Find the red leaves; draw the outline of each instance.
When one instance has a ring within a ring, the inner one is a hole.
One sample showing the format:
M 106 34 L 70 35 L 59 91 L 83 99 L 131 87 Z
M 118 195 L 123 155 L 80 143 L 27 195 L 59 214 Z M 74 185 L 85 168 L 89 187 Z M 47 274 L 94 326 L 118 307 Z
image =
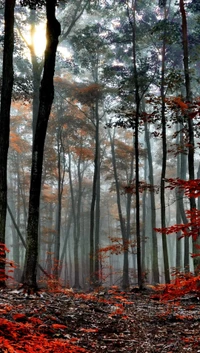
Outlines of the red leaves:
M 185 103 L 181 100 L 181 98 L 180 97 L 176 97 L 175 99 L 174 97 L 174 102 L 180 107 L 183 112 L 190 107 L 187 106 L 189 105 Z
M 18 322 L 22 322 L 26 321 L 27 318 L 25 314 L 21 313 L 16 313 L 18 314 L 13 314 L 13 320 L 17 321 Z
M 12 353 L 31 353 L 36 352 L 41 353 L 45 352 L 46 353 L 50 352 L 59 353 L 86 353 L 85 349 L 74 345 L 73 343 L 68 340 L 63 341 L 58 339 L 52 339 L 47 337 L 49 336 L 36 332 L 34 333 L 32 325 L 30 324 L 15 323 L 5 319 L 0 319 L 0 351 L 7 352 Z M 57 324 L 53 324 L 53 329 L 63 329 L 67 327 L 65 325 Z M 17 319 L 19 318 L 26 317 L 26 315 L 22 313 L 23 314 L 13 314 L 13 319 Z M 40 319 L 32 318 L 28 321 L 35 323 L 39 323 Z
M 175 270 L 172 275 L 173 276 L 175 277 L 171 284 L 161 285 L 157 286 L 155 290 L 160 291 L 160 299 L 166 301 L 180 298 L 187 294 L 195 293 L 195 294 L 199 293 L 200 289 L 200 275 L 196 275 L 192 273 L 185 273 Z M 154 298 L 154 295 L 151 297 Z M 156 294 L 155 297 L 156 299 Z
M 81 328 L 80 331 L 83 332 L 90 333 L 94 333 L 99 331 L 96 327 L 95 329 L 89 328 Z
M 193 240 L 196 241 L 199 235 L 200 223 L 200 210 L 194 209 L 190 210 L 186 210 L 186 214 L 188 221 L 186 224 L 176 224 L 172 226 L 165 228 L 155 228 L 156 231 L 165 234 L 179 233 L 180 232 L 183 234 L 180 238 L 184 236 L 192 236 Z M 176 188 L 181 191 L 183 191 L 185 195 L 189 198 L 196 198 L 200 196 L 200 179 L 190 180 L 184 180 L 177 178 L 173 179 L 173 178 L 170 179 L 166 179 L 166 180 L 169 184 L 170 185 L 165 188 L 170 188 L 168 189 L 172 190 Z M 194 254 L 196 255 L 192 255 L 192 257 L 195 257 L 199 255 Z
M 192 236 L 193 240 L 196 241 L 198 236 L 199 236 L 200 222 L 200 210 L 194 209 L 192 211 L 188 210 L 187 209 L 186 214 L 188 221 L 188 223 L 186 224 L 176 224 L 172 226 L 170 226 L 166 228 L 155 228 L 155 229 L 157 232 L 162 233 L 167 235 L 169 234 L 182 232 L 182 236 L 179 237 L 181 238 L 185 236 Z
M 40 319 L 36 317 L 31 317 L 27 320 L 34 325 L 39 325 L 43 324 L 43 321 Z
M 65 329 L 68 327 L 66 325 L 60 324 L 52 324 L 52 328 L 55 329 Z
M 200 179 L 190 180 L 185 180 L 177 178 L 168 178 L 170 179 L 165 179 L 166 182 L 170 184 L 165 188 L 170 188 L 168 189 L 172 190 L 176 188 L 180 188 L 179 189 L 184 191 L 185 196 L 186 196 L 190 198 L 192 197 L 196 198 L 200 196 Z

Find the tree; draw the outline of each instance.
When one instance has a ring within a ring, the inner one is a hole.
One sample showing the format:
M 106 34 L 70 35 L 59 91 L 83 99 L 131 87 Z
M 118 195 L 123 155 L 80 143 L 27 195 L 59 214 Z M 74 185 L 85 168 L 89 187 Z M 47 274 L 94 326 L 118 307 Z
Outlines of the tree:
M 54 87 L 53 80 L 58 39 L 61 32 L 60 25 L 55 16 L 56 2 L 55 0 L 46 0 L 46 19 L 47 17 L 46 32 L 47 42 L 45 51 L 43 75 L 41 82 L 40 93 L 40 98 L 38 115 L 32 151 L 32 161 L 31 178 L 29 202 L 28 222 L 27 229 L 27 248 L 24 269 L 24 273 L 23 284 L 28 290 L 33 289 L 33 290 L 37 289 L 36 274 L 38 254 L 38 234 L 39 212 L 41 185 L 43 157 L 44 146 L 48 122 L 54 96 Z
M 166 25 L 164 24 L 163 42 L 162 47 L 161 80 L 161 94 L 162 104 L 161 109 L 162 131 L 162 149 L 163 153 L 162 160 L 162 167 L 160 187 L 161 187 L 160 195 L 161 209 L 161 225 L 164 230 L 166 227 L 166 216 L 165 193 L 165 183 L 166 171 L 167 149 L 166 124 L 165 101 L 165 94 L 166 96 L 165 87 L 165 69 L 166 61 L 165 63 L 166 57 L 166 36 L 167 34 L 166 29 Z M 170 283 L 169 267 L 168 252 L 166 234 L 162 233 L 163 256 L 164 263 L 164 267 L 165 279 L 166 283 Z M 167 9 L 165 4 L 164 9 L 164 22 L 167 18 Z
M 186 100 L 187 104 L 191 105 L 192 101 L 191 82 L 189 64 L 189 60 L 188 39 L 187 20 L 184 2 L 183 0 L 180 0 L 179 4 L 182 21 L 182 36 L 183 56 L 184 76 L 185 80 Z M 195 179 L 194 166 L 194 153 L 195 149 L 194 134 L 193 120 L 190 115 L 191 114 L 186 114 L 186 116 L 188 124 L 188 164 L 189 180 L 192 180 L 191 181 Z M 194 197 L 190 197 L 190 209 L 192 213 L 196 208 L 196 204 L 195 199 Z M 194 266 L 197 267 L 199 260 L 200 259 L 196 258 L 194 260 Z M 195 245 L 194 247 L 194 253 L 196 250 Z M 195 223 L 195 219 L 194 218 L 193 223 Z
M 0 121 L 0 187 L 0 243 L 5 244 L 5 231 L 6 223 L 7 201 L 7 163 L 9 143 L 10 123 L 10 114 L 11 102 L 13 83 L 13 60 L 14 38 L 14 16 L 15 0 L 5 0 L 4 23 L 4 28 L 5 32 L 4 37 L 3 68 L 3 72 L 1 94 Z M 0 267 L 2 278 L 0 281 L 0 285 L 3 286 L 5 285 L 5 278 L 4 274 L 5 268 L 5 263 L 0 261 Z

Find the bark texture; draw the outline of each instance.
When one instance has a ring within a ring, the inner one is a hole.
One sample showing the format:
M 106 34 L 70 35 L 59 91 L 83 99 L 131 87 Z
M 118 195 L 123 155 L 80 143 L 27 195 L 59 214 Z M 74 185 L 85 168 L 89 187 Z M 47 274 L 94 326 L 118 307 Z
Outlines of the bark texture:
M 44 145 L 49 117 L 54 96 L 54 86 L 53 81 L 58 40 L 60 33 L 60 25 L 55 16 L 56 1 L 52 0 L 46 0 L 46 14 L 47 20 L 46 31 L 47 43 L 45 52 L 43 76 L 41 81 L 39 109 L 34 139 L 33 141 L 32 158 L 31 180 L 29 202 L 29 209 L 27 231 L 27 247 L 24 270 L 24 276 L 23 283 L 29 290 L 37 288 L 36 279 L 38 252 L 38 232 L 39 214 L 40 198 L 43 160 Z

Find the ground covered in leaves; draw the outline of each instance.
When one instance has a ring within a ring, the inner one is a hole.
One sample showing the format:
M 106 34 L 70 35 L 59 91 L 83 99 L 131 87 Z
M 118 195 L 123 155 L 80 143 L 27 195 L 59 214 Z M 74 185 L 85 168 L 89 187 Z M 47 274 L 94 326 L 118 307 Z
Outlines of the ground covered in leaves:
M 146 353 L 157 352 L 163 353 L 180 352 L 200 352 L 200 304 L 198 297 L 194 295 L 183 297 L 178 300 L 160 301 L 159 295 L 155 295 L 149 290 L 142 291 L 122 292 L 115 289 L 93 293 L 75 293 L 71 290 L 63 290 L 57 293 L 41 292 L 40 296 L 30 296 L 26 299 L 22 292 L 8 289 L 0 291 L 0 352 L 16 353 L 21 352 L 62 352 L 73 353 L 86 352 L 97 353 L 125 352 Z

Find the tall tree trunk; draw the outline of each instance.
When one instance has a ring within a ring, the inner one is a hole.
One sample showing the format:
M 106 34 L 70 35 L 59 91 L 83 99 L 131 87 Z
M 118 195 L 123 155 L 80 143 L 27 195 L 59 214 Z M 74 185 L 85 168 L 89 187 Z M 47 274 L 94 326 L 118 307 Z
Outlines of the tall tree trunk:
M 129 287 L 129 268 L 128 253 L 127 238 L 127 234 L 125 222 L 122 212 L 121 201 L 120 192 L 120 188 L 117 171 L 116 160 L 114 142 L 114 137 L 111 137 L 111 133 L 108 129 L 110 139 L 111 149 L 112 159 L 112 163 L 113 167 L 115 184 L 116 188 L 117 200 L 118 213 L 119 217 L 120 225 L 121 232 L 124 250 L 123 259 L 123 270 L 122 287 L 125 289 Z
M 191 104 L 192 96 L 190 78 L 189 59 L 188 40 L 187 21 L 185 8 L 184 1 L 180 0 L 179 4 L 182 21 L 182 36 L 183 54 L 184 74 L 185 78 L 186 100 L 188 104 Z M 195 180 L 194 169 L 194 153 L 195 149 L 194 136 L 193 121 L 188 113 L 186 116 L 188 124 L 188 164 L 189 180 Z M 196 208 L 196 203 L 194 197 L 190 197 L 189 200 L 190 202 L 191 220 L 195 227 L 196 219 L 195 214 L 192 213 Z M 194 269 L 200 264 L 200 258 L 195 256 L 194 261 Z M 197 249 L 195 247 L 195 242 L 193 238 L 193 253 L 197 252 Z
M 53 81 L 55 66 L 56 54 L 58 42 L 58 38 L 60 34 L 60 25 L 55 16 L 56 0 L 46 0 L 46 14 L 47 20 L 46 31 L 47 43 L 45 51 L 44 67 L 40 90 L 40 99 L 38 115 L 35 134 L 33 142 L 32 155 L 31 184 L 30 184 L 29 209 L 27 231 L 27 248 L 24 269 L 24 277 L 23 284 L 28 290 L 37 288 L 36 277 L 38 253 L 38 235 L 39 213 L 42 174 L 43 156 L 44 146 L 48 122 L 54 96 L 54 88 Z
M 39 98 L 39 93 L 43 63 L 43 59 L 39 59 L 35 53 L 34 44 L 35 22 L 36 24 L 36 10 L 32 9 L 30 11 L 31 35 L 31 45 L 29 46 L 31 57 L 32 68 L 33 80 L 33 92 L 32 113 L 32 123 L 33 139 L 35 134 L 38 115 L 39 103 L 40 99 Z
M 157 234 L 155 230 L 156 226 L 156 214 L 155 197 L 155 193 L 153 189 L 150 193 L 151 209 L 151 218 L 152 238 L 152 279 L 153 283 L 158 283 L 160 282 L 159 277 L 158 254 Z M 150 185 L 154 188 L 153 164 L 151 148 L 149 133 L 148 126 L 147 122 L 145 120 L 145 140 L 147 148 L 147 155 L 149 171 L 149 179 Z
M 179 270 L 181 270 L 181 264 L 182 266 L 181 259 L 181 242 L 179 239 L 179 238 L 181 235 L 181 231 L 179 231 L 176 236 L 176 268 Z M 179 190 L 176 190 L 176 224 L 180 224 L 181 222 L 181 216 L 179 208 Z M 181 161 L 180 154 L 177 154 L 177 177 L 180 177 Z M 180 141 L 180 135 L 178 132 L 176 140 L 177 147 L 178 146 L 181 144 Z M 179 130 L 179 124 L 177 124 L 177 133 Z
M 4 21 L 4 41 L 3 64 L 2 81 L 1 96 L 0 119 L 0 243 L 5 244 L 6 215 L 7 209 L 7 161 L 9 144 L 10 124 L 10 112 L 11 102 L 13 83 L 13 61 L 14 39 L 14 16 L 15 0 L 5 0 Z M 4 248 L 1 247 L 1 251 L 3 251 L 3 255 L 1 255 L 3 261 L 0 261 L 0 286 L 5 286 L 5 264 L 4 260 L 6 256 L 5 253 Z
M 139 125 L 140 107 L 141 99 L 140 101 L 139 88 L 138 76 L 137 65 L 136 40 L 136 28 L 137 30 L 136 21 L 136 12 L 137 2 L 136 0 L 132 0 L 133 21 L 130 22 L 132 29 L 132 41 L 133 63 L 134 80 L 135 92 L 135 106 L 136 104 L 135 113 L 135 177 L 136 199 L 136 229 L 137 251 L 137 263 L 138 281 L 138 285 L 141 290 L 143 286 L 142 270 L 141 257 L 141 246 L 140 223 L 140 196 L 139 187 L 140 183 L 139 176 Z
M 72 210 L 69 215 L 67 223 L 65 229 L 64 244 L 63 242 L 61 257 L 60 255 L 60 260 L 61 266 L 64 262 L 64 258 L 66 257 L 67 247 L 67 242 L 69 238 L 70 234 L 70 232 L 72 221 Z M 61 274 L 61 270 L 62 270 L 60 266 L 59 271 L 59 277 Z
M 146 263 L 145 264 L 146 256 L 146 226 L 145 226 L 147 222 L 146 223 L 147 217 L 147 191 L 146 188 L 143 192 L 142 197 L 142 225 L 143 223 L 142 230 L 142 237 L 141 242 L 142 246 L 141 255 L 142 260 L 141 261 L 142 267 L 142 271 L 143 275 L 145 273 Z M 147 156 L 145 156 L 144 165 L 144 180 L 147 181 Z
M 91 285 L 98 286 L 99 284 L 99 242 L 100 220 L 100 145 L 99 128 L 100 124 L 99 109 L 99 100 L 100 99 L 96 98 L 93 109 L 93 117 L 95 132 L 95 145 L 94 168 L 93 182 L 92 195 L 91 207 L 90 222 L 90 279 Z M 95 83 L 98 84 L 99 68 L 99 55 L 97 52 L 96 55 L 93 72 L 93 78 Z
M 73 221 L 73 228 L 74 254 L 74 287 L 77 288 L 79 287 L 79 266 L 78 251 L 77 232 L 77 217 L 75 201 L 74 189 L 72 180 L 71 161 L 71 155 L 69 150 L 68 154 L 69 158 L 69 164 L 68 168 L 69 174 L 69 179 L 71 198 L 72 211 Z
M 80 155 L 78 162 L 78 190 L 77 201 L 77 205 L 76 210 L 77 208 L 76 219 L 77 226 L 76 229 L 76 233 L 74 241 L 74 251 L 75 271 L 75 278 L 74 287 L 76 288 L 80 288 L 80 273 L 79 269 L 80 265 L 79 251 L 80 235 L 80 227 L 81 211 L 82 191 L 82 180 L 83 176 L 81 172 L 81 157 Z
M 96 123 L 95 129 L 96 127 L 95 136 L 96 141 L 95 160 L 95 164 L 96 174 L 95 172 L 96 178 L 96 199 L 95 220 L 95 269 L 95 286 L 101 285 L 100 284 L 99 261 L 99 243 L 100 239 L 99 235 L 100 229 L 100 148 L 99 127 L 100 121 L 99 116 L 99 104 L 98 99 L 96 99 L 95 106 L 95 119 Z
M 61 264 L 59 263 L 60 253 L 60 247 L 61 227 L 62 203 L 63 186 L 64 182 L 65 170 L 64 166 L 62 164 L 62 156 L 64 151 L 63 150 L 63 143 L 62 138 L 63 140 L 62 133 L 62 129 L 59 125 L 58 129 L 57 138 L 57 163 L 58 177 L 57 190 L 58 200 L 57 207 L 56 228 L 55 244 L 54 257 L 54 275 L 57 280 L 58 280 L 60 269 Z
M 162 102 L 161 107 L 161 112 L 162 134 L 162 149 L 163 153 L 162 160 L 162 166 L 160 187 L 161 215 L 161 226 L 163 230 L 166 228 L 166 217 L 165 194 L 165 184 L 166 170 L 167 150 L 166 127 L 165 104 L 165 66 L 166 44 L 166 26 L 165 24 L 164 30 L 164 34 L 162 50 L 162 56 L 161 79 L 161 98 Z M 162 236 L 163 256 L 164 264 L 165 283 L 170 283 L 169 262 L 168 258 L 168 254 L 167 241 L 166 235 L 163 231 Z M 166 21 L 167 15 L 166 5 L 164 8 L 164 18 Z

